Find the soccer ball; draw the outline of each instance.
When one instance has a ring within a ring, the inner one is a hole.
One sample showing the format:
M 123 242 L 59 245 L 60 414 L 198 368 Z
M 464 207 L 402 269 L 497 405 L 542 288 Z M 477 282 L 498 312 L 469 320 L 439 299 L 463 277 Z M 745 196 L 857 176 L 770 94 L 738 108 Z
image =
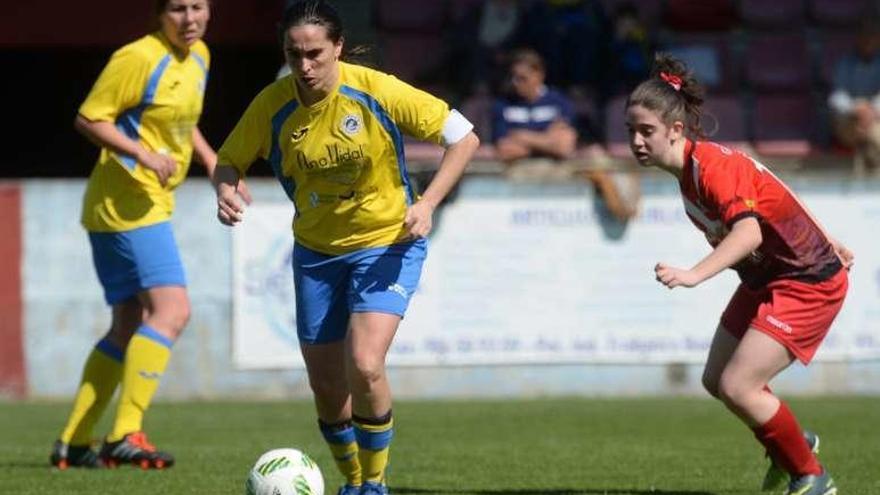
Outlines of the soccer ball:
M 246 495 L 324 495 L 324 481 L 320 470 L 316 463 L 306 454 L 296 449 L 290 448 L 281 448 L 268 451 L 258 459 L 249 474 L 246 484 Z

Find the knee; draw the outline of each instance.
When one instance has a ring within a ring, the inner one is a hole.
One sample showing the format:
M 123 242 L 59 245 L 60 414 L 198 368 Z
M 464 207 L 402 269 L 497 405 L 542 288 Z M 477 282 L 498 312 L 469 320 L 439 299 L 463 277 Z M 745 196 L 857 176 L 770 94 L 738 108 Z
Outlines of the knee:
M 348 386 L 345 377 L 340 374 L 332 376 L 323 376 L 309 375 L 309 385 L 316 397 L 321 398 L 327 398 L 342 394 L 347 396 Z
M 128 344 L 133 336 L 137 329 L 137 325 L 130 328 L 114 324 L 108 332 L 105 337 L 108 340 L 118 347 L 118 348 L 123 350 L 127 348 Z
M 165 330 L 170 331 L 176 337 L 180 335 L 189 321 L 191 314 L 191 308 L 188 298 L 183 297 L 165 303 L 155 308 L 150 320 L 155 325 L 160 326 Z
M 352 356 L 351 371 L 354 376 L 352 378 L 363 384 L 369 385 L 377 382 L 383 378 L 385 374 L 385 365 L 383 357 L 374 355 L 368 352 L 355 352 Z
M 750 393 L 750 389 L 743 383 L 734 377 L 723 375 L 720 379 L 717 385 L 717 397 L 729 406 L 740 406 L 746 403 Z

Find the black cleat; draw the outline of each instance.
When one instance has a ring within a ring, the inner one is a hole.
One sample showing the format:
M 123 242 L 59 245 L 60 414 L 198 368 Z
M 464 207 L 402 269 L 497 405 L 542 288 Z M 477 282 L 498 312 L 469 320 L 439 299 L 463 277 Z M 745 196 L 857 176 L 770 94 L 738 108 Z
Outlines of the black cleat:
M 135 432 L 126 435 L 120 440 L 116 442 L 105 442 L 100 451 L 99 456 L 102 462 L 109 468 L 114 468 L 120 465 L 129 464 L 137 466 L 143 469 L 163 469 L 173 466 L 174 458 L 171 454 L 157 450 L 147 439 L 144 432 Z
M 103 465 L 97 454 L 92 450 L 90 446 L 73 446 L 57 440 L 53 446 L 50 458 L 51 465 L 61 470 L 67 469 L 71 467 L 90 468 L 98 468 L 103 466 Z

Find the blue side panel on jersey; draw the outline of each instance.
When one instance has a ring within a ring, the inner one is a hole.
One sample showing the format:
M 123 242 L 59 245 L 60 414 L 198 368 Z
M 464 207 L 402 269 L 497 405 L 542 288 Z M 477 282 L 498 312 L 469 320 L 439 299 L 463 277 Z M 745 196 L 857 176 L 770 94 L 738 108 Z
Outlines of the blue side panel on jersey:
M 194 59 L 198 63 L 207 78 L 208 71 L 207 64 L 204 58 L 198 54 L 193 52 L 191 52 L 192 55 Z
M 392 138 L 395 148 L 399 171 L 406 194 L 406 200 L 408 205 L 413 203 L 414 196 L 411 184 L 406 167 L 403 139 L 400 131 L 397 125 L 378 101 L 368 94 L 345 85 L 341 85 L 339 91 L 343 94 L 355 100 L 368 109 L 379 121 Z
M 193 52 L 192 55 L 202 70 L 203 72 L 204 78 L 200 86 L 202 91 L 204 91 L 207 84 L 208 78 L 208 69 L 207 64 L 204 58 L 198 54 Z
M 161 60 L 150 76 L 141 101 L 137 106 L 122 112 L 116 121 L 116 125 L 118 129 L 131 139 L 137 141 L 139 140 L 139 128 L 143 112 L 154 100 L 159 81 L 171 59 L 171 55 L 165 55 Z M 133 170 L 136 164 L 136 160 L 132 157 L 127 155 L 119 155 L 122 162 L 127 168 Z
M 296 209 L 295 194 L 295 183 L 291 178 L 283 176 L 282 163 L 282 157 L 280 145 L 280 133 L 284 123 L 287 119 L 297 108 L 298 104 L 296 100 L 291 100 L 279 109 L 272 118 L 272 141 L 269 162 L 274 174 L 279 181 Z

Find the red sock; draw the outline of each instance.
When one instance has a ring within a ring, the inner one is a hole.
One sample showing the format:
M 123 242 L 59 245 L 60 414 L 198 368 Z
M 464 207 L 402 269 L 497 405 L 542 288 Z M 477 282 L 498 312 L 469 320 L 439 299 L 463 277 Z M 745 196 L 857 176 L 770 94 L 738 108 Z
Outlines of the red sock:
M 756 437 L 764 446 L 770 455 L 784 470 L 794 475 L 821 474 L 822 468 L 809 446 L 797 421 L 785 402 L 780 401 L 780 406 L 775 415 L 766 423 L 753 429 Z

